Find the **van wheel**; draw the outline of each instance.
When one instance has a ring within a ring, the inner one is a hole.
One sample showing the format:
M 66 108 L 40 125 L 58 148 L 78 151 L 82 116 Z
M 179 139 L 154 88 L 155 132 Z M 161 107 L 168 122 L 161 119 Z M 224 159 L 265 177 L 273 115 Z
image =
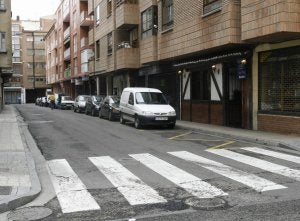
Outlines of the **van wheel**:
M 125 124 L 125 119 L 124 121 L 123 115 L 124 114 L 120 113 L 120 124 Z
M 139 119 L 137 115 L 135 118 L 134 125 L 136 129 L 140 129 L 141 128 L 141 124 Z
M 109 112 L 108 119 L 110 121 L 114 120 L 113 119 L 112 114 L 113 113 Z

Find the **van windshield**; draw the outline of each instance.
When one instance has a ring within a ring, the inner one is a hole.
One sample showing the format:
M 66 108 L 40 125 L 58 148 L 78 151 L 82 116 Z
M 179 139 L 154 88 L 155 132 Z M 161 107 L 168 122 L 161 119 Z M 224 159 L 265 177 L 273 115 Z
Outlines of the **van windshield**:
M 139 104 L 168 104 L 167 100 L 163 94 L 158 92 L 137 92 L 135 95 L 136 99 L 136 103 Z

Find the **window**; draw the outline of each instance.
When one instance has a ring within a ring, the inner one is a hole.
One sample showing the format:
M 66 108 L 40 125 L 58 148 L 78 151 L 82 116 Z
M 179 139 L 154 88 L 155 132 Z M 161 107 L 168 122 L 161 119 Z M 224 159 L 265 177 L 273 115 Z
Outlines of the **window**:
M 111 0 L 107 0 L 107 16 L 109 17 L 112 13 L 112 1 Z
M 107 51 L 108 55 L 111 55 L 112 53 L 113 44 L 112 39 L 112 33 L 109 33 L 107 36 Z
M 5 5 L 4 0 L 0 0 L 0 10 L 5 10 Z
M 96 25 L 99 25 L 100 23 L 100 5 L 97 5 L 95 12 L 96 14 Z
M 259 111 L 263 112 L 284 114 L 289 115 L 300 115 L 300 52 L 300 47 L 296 47 L 292 48 L 282 49 L 277 50 L 262 52 L 259 55 Z
M 43 38 L 45 37 L 41 36 L 34 36 L 34 41 L 37 42 L 43 41 Z
M 163 0 L 162 3 L 162 30 L 167 30 L 172 28 L 173 26 L 173 0 Z
M 204 14 L 209 14 L 209 13 L 221 10 L 222 6 L 222 0 L 204 0 L 203 3 L 203 14 L 206 15 Z
M 99 59 L 100 57 L 100 40 L 96 41 L 96 59 Z
M 133 93 L 130 93 L 129 97 L 128 104 L 133 105 L 134 105 L 134 98 Z
M 152 6 L 143 12 L 142 11 L 141 18 L 142 22 L 141 20 L 142 25 L 141 29 L 142 33 L 142 38 L 145 38 L 149 36 L 156 35 L 157 33 L 157 6 Z
M 32 42 L 33 40 L 33 36 L 26 36 L 26 41 L 28 42 Z
M 2 32 L 0 32 L 0 52 L 6 52 L 6 33 Z
M 209 84 L 210 86 L 209 79 L 209 75 L 208 70 L 204 70 L 200 72 L 193 72 L 191 81 L 192 83 L 192 88 L 191 95 L 193 100 L 201 100 L 205 101 L 209 100 Z

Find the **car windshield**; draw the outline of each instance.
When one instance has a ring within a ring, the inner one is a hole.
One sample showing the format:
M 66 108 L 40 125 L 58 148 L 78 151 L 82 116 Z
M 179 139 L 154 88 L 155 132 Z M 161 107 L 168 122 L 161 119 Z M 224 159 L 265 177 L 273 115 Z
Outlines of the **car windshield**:
M 99 96 L 93 96 L 93 101 L 97 103 L 100 103 L 101 102 L 103 98 Z
M 111 100 L 112 100 L 114 104 L 119 105 L 120 101 L 120 97 L 116 96 L 111 96 Z
M 167 100 L 163 94 L 158 92 L 137 92 L 135 95 L 136 99 L 136 103 L 139 104 L 168 104 Z
M 62 100 L 65 101 L 69 101 L 73 99 L 69 96 L 62 96 Z

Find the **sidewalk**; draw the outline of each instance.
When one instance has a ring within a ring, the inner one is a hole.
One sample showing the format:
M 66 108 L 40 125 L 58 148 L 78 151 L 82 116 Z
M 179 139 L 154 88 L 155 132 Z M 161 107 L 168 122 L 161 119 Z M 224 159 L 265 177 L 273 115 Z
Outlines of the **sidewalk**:
M 14 209 L 34 200 L 41 191 L 41 185 L 37 173 L 37 169 L 33 157 L 34 153 L 31 151 L 37 150 L 36 144 L 31 135 L 26 125 L 16 111 L 14 106 L 5 106 L 4 110 L 0 113 L 0 213 Z M 210 134 L 228 137 L 232 139 L 241 139 L 252 142 L 274 146 L 278 146 L 282 147 L 291 148 L 297 151 L 300 151 L 300 136 L 295 136 L 283 135 L 265 132 L 240 129 L 183 121 L 177 121 L 176 127 L 191 130 L 199 130 Z
M 176 121 L 176 128 L 181 128 L 193 130 L 198 130 L 206 132 L 215 135 L 230 137 L 232 139 L 237 139 L 267 145 L 288 148 L 300 151 L 300 136 L 292 135 L 286 135 L 267 132 L 250 130 L 234 128 L 227 127 L 207 124 L 198 123 L 185 121 Z
M 17 112 L 13 106 L 5 106 L 3 110 L 0 114 L 0 213 L 3 212 L 14 209 L 31 201 L 38 195 L 41 189 L 35 166 L 34 160 L 28 147 L 32 138 L 28 131 L 27 127 L 17 113 Z

